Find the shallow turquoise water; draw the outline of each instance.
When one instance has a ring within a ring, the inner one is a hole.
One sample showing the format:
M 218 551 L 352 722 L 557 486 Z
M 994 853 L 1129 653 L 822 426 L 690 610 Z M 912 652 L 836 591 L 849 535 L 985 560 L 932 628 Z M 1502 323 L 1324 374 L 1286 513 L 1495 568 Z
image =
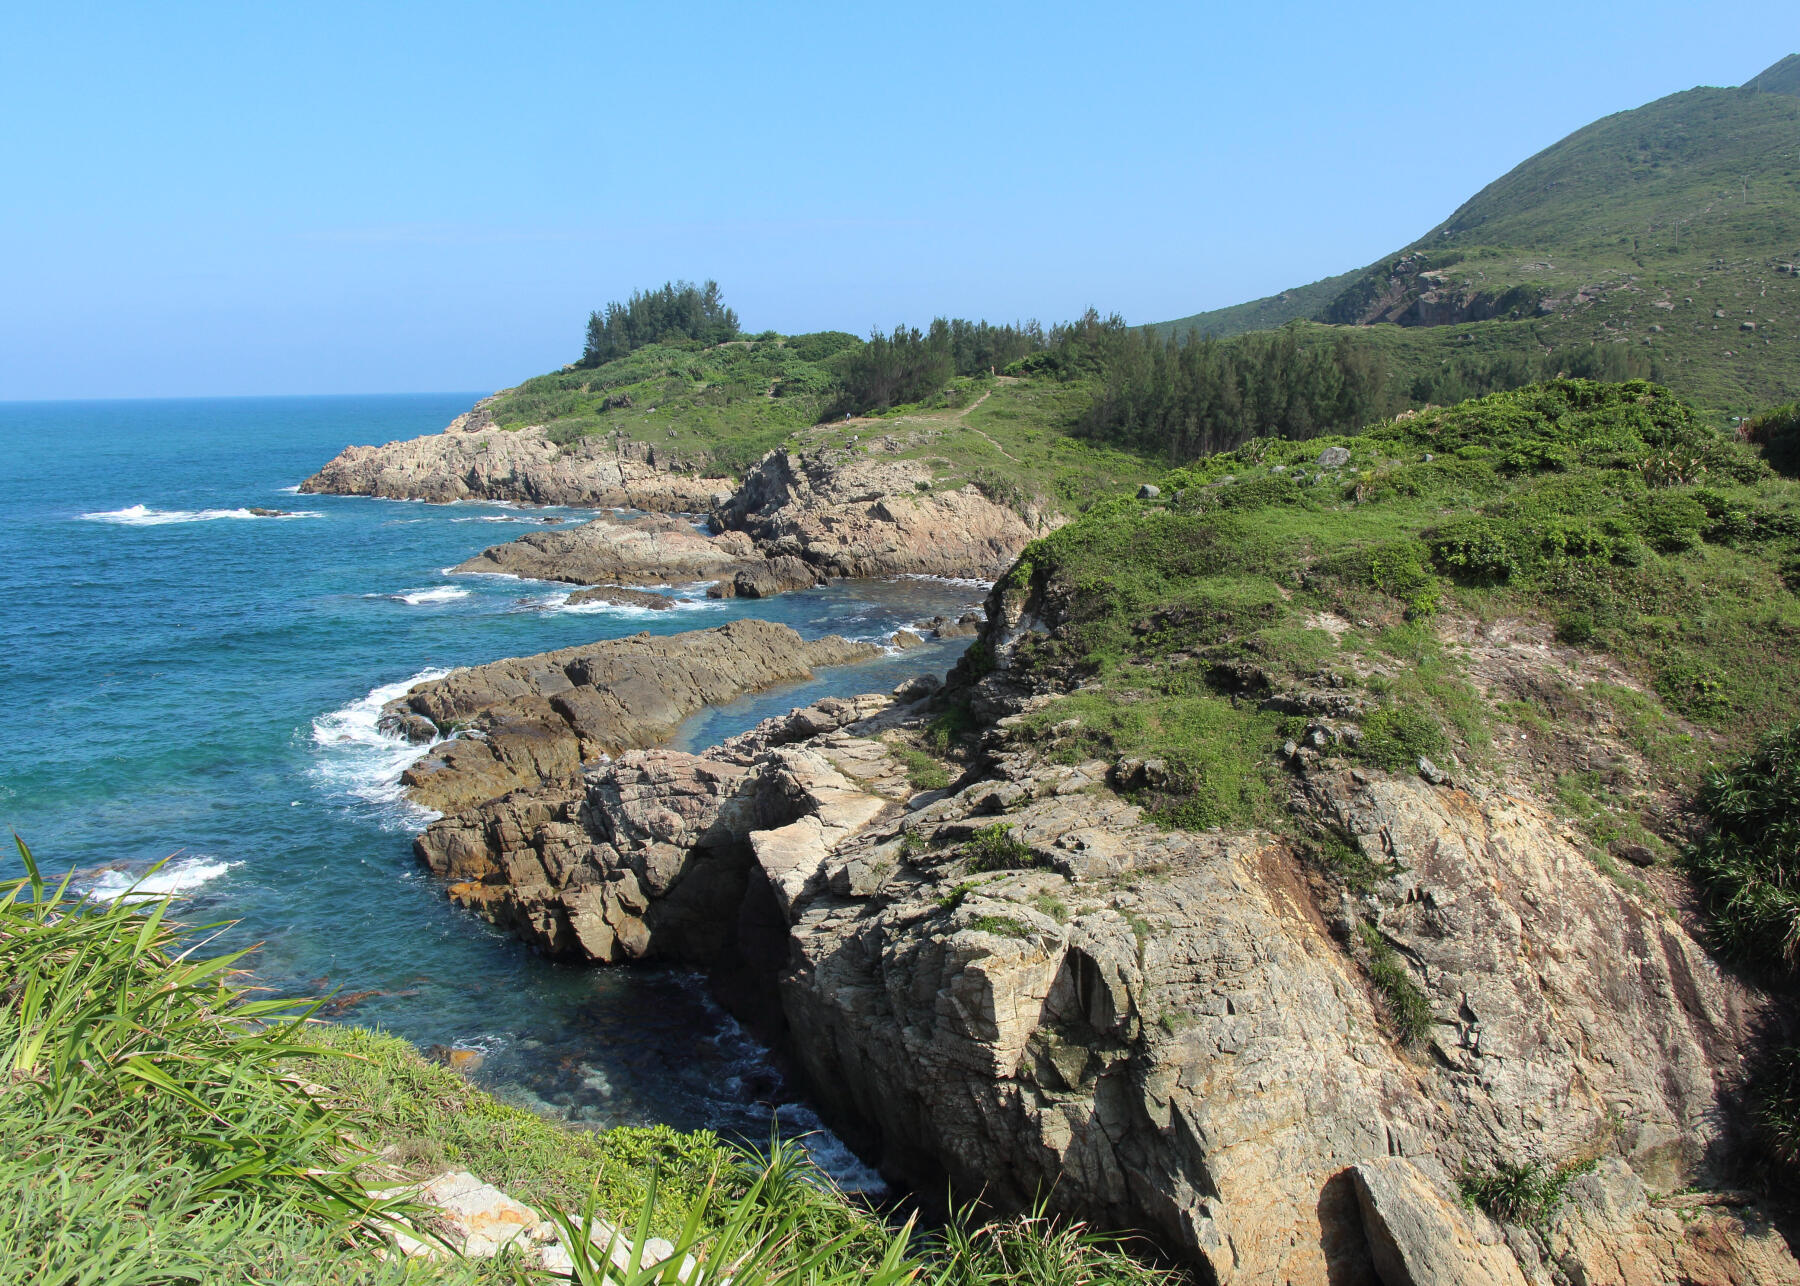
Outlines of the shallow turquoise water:
M 163 880 L 182 889 L 184 919 L 237 921 L 232 938 L 261 943 L 254 965 L 264 982 L 288 990 L 371 992 L 345 1014 L 422 1043 L 467 1044 L 489 1051 L 481 1076 L 506 1096 L 592 1124 L 657 1121 L 767 1135 L 770 1109 L 795 1093 L 689 975 L 652 969 L 587 970 L 550 965 L 449 904 L 409 851 L 422 817 L 400 800 L 393 780 L 411 753 L 372 729 L 383 690 L 434 670 L 637 632 L 677 632 L 756 613 L 813 634 L 878 637 L 919 616 L 963 610 L 980 600 L 980 588 L 918 579 L 845 585 L 762 601 L 690 599 L 676 612 L 562 610 L 565 587 L 493 577 L 450 577 L 442 570 L 549 517 L 580 518 L 584 513 L 475 504 L 444 506 L 291 494 L 291 487 L 348 442 L 378 442 L 435 430 L 472 403 L 473 394 L 0 405 L 0 450 L 13 467 L 0 480 L 0 688 L 11 720 L 0 742 L 0 821 L 21 833 L 49 868 L 77 867 L 103 892 L 170 854 Z M 883 690 L 909 674 L 948 668 L 960 643 L 820 673 L 818 680 L 697 715 L 679 741 L 692 749 L 819 694 Z M 292 518 L 248 517 L 251 505 L 300 512 Z M 790 1102 L 783 1119 L 800 1129 L 808 1115 Z

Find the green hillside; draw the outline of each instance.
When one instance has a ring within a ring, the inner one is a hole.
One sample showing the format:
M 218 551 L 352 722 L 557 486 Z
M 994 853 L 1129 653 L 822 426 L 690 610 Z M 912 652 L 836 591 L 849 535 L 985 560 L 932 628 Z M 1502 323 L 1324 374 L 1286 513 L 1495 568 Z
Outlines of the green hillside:
M 1741 412 L 1800 394 L 1800 72 L 1800 56 L 1790 56 L 1738 89 L 1692 89 L 1594 122 L 1523 163 L 1484 189 L 1416 242 L 1360 271 L 1249 304 L 1165 323 L 1160 329 L 1229 332 L 1253 319 L 1272 326 L 1299 319 L 1363 328 L 1393 326 L 1401 334 L 1382 338 L 1397 368 L 1416 369 L 1457 361 L 1457 345 L 1540 356 L 1597 343 L 1630 347 L 1650 364 L 1647 371 L 1710 409 Z M 1338 286 L 1331 299 L 1321 299 L 1326 284 Z M 1457 338 L 1432 333 L 1454 328 Z
M 1293 321 L 1316 317 L 1359 276 L 1354 270 L 1256 300 L 1157 324 L 1152 328 L 1164 335 L 1190 333 L 1223 339 L 1258 330 L 1274 329 Z

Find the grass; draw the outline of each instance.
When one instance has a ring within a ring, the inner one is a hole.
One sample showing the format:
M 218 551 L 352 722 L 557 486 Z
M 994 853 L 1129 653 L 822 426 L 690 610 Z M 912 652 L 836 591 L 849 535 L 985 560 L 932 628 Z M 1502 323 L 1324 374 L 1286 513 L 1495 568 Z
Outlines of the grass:
M 576 1255 L 576 1282 L 672 1286 L 686 1256 L 695 1261 L 685 1286 L 730 1280 L 738 1286 L 1008 1282 L 1036 1285 L 1163 1282 L 1169 1275 L 1127 1255 L 1121 1241 L 1034 1213 L 988 1222 L 965 1210 L 926 1235 L 839 1193 L 791 1141 L 760 1154 L 659 1127 L 583 1134 L 499 1103 L 394 1037 L 312 1021 L 317 1004 L 254 998 L 239 970 L 244 954 L 204 958 L 205 932 L 171 925 L 167 899 L 92 904 L 45 880 L 22 843 L 28 878 L 0 885 L 0 1279 L 52 1286 L 219 1286 L 260 1281 L 358 1286 L 555 1281 L 513 1259 L 426 1262 L 383 1255 L 381 1227 L 423 1213 L 402 1200 L 373 1200 L 368 1187 L 465 1167 L 549 1214 Z M 603 1271 L 611 1251 L 661 1235 L 674 1242 L 675 1255 L 656 1269 Z M 585 1235 L 602 1216 L 618 1228 L 614 1246 L 588 1249 Z
M 1376 927 L 1365 923 L 1359 926 L 1359 941 L 1365 953 L 1367 972 L 1383 1003 L 1386 1015 L 1396 1038 L 1408 1047 L 1420 1044 L 1430 1032 L 1435 1020 L 1428 999 L 1407 968 L 1403 959 Z
M 910 747 L 903 747 L 896 751 L 904 766 L 908 782 L 915 791 L 924 791 L 944 789 L 950 785 L 951 776 L 943 765 L 924 752 Z
M 967 869 L 973 873 L 1034 868 L 1044 864 L 1031 847 L 1014 837 L 1010 826 L 1003 823 L 995 823 L 976 832 L 967 843 Z
M 1467 1171 L 1460 1178 L 1459 1185 L 1464 1201 L 1472 1208 L 1479 1208 L 1501 1222 L 1539 1228 L 1546 1226 L 1564 1199 L 1569 1185 L 1577 1178 L 1594 1169 L 1594 1160 L 1564 1164 L 1552 1169 L 1538 1163 L 1502 1164 L 1492 1171 Z

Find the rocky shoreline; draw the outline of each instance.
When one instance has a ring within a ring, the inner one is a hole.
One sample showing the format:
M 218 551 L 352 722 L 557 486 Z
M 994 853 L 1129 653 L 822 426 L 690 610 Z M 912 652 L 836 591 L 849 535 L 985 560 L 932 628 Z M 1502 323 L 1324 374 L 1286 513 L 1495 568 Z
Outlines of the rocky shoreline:
M 479 499 L 538 505 L 632 508 L 655 512 L 705 512 L 720 492 L 730 493 L 730 479 L 700 476 L 671 454 L 618 437 L 590 437 L 566 444 L 551 440 L 540 426 L 501 430 L 492 421 L 490 396 L 439 433 L 379 446 L 350 445 L 299 486 L 301 494 L 341 494 L 442 503 Z
M 941 486 L 931 462 L 845 448 L 770 452 L 741 480 L 700 476 L 666 454 L 616 435 L 581 438 L 565 446 L 549 441 L 541 428 L 498 429 L 483 403 L 444 432 L 376 447 L 351 446 L 300 485 L 302 491 L 444 502 L 468 499 L 641 509 L 655 513 L 704 515 L 705 530 L 681 519 L 600 517 L 578 526 L 533 533 L 488 549 L 457 567 L 456 572 L 500 573 L 588 586 L 626 586 L 714 580 L 722 596 L 764 597 L 835 578 L 916 574 L 993 579 L 1008 568 L 1026 544 L 1061 521 L 1052 511 L 1000 503 L 972 484 Z
M 647 748 L 557 770 L 434 821 L 415 848 L 455 899 L 559 959 L 605 963 L 666 961 L 712 968 L 773 1011 L 831 1123 L 896 1182 L 1021 1206 L 1047 1191 L 1056 1209 L 1108 1226 L 1139 1228 L 1219 1282 L 1785 1281 L 1800 1271 L 1779 1234 L 1743 1201 L 1705 1204 L 1670 1195 L 1716 1171 L 1735 1146 L 1727 1105 L 1756 1005 L 1667 913 L 1604 877 L 1522 784 L 1480 785 L 1352 766 L 1324 749 L 1295 752 L 1291 808 L 1339 828 L 1394 875 L 1354 904 L 1319 882 L 1288 841 L 1274 834 L 1169 831 L 1112 789 L 1141 765 L 1058 761 L 1055 739 L 1025 733 L 1026 717 L 1049 697 L 1013 683 L 1004 662 L 1026 613 L 996 594 L 983 640 L 1001 667 L 978 681 L 959 673 L 960 698 L 981 720 L 980 748 L 931 787 L 914 784 L 938 681 L 920 678 L 890 695 L 819 701 L 696 755 Z M 1556 1221 L 1539 1232 L 1498 1225 L 1460 1200 L 1457 1176 L 1515 1158 L 1522 1148 L 1546 1164 L 1593 1157 Z M 1430 1032 L 1416 1051 L 1396 1043 L 1357 959 L 1357 925 L 1369 923 L 1423 982 Z M 401 704 L 449 715 L 469 707 L 443 690 Z M 493 690 L 523 682 L 515 671 L 494 671 Z

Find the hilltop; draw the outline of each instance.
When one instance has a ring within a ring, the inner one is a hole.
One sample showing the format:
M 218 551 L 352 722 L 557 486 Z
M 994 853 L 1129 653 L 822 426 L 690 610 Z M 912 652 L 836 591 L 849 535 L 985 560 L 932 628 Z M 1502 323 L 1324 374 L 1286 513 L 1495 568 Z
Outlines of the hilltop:
M 1419 373 L 1598 343 L 1622 346 L 1650 374 L 1710 408 L 1741 413 L 1800 393 L 1800 56 L 1789 56 L 1739 88 L 1696 88 L 1596 121 L 1532 157 L 1478 193 L 1423 236 L 1364 269 L 1250 303 L 1162 323 L 1159 330 L 1229 336 L 1297 321 L 1382 329 L 1378 340 L 1397 368 Z

